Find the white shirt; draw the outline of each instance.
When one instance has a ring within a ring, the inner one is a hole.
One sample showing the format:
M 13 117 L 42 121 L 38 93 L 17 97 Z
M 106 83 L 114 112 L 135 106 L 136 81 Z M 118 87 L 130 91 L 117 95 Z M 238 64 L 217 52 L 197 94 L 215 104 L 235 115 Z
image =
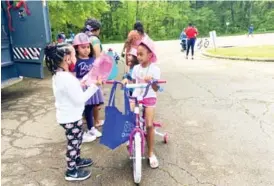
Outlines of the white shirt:
M 155 65 L 156 64 L 151 63 L 148 67 L 144 68 L 139 64 L 139 65 L 134 66 L 132 74 L 132 78 L 136 80 L 136 84 L 141 83 L 145 83 L 144 78 L 148 76 L 150 76 L 154 79 L 155 79 L 159 80 L 161 72 L 160 73 L 160 68 Z M 132 96 L 135 97 L 143 96 L 145 92 L 145 88 L 135 88 Z M 156 92 L 150 87 L 146 96 L 144 97 L 146 98 L 157 97 Z
M 58 71 L 52 78 L 53 91 L 55 98 L 56 116 L 58 124 L 62 124 L 74 122 L 79 120 L 82 118 L 83 110 L 84 112 L 85 103 L 98 89 L 97 85 L 92 84 L 84 93 L 81 86 L 79 80 L 75 77 L 69 72 L 62 71 Z

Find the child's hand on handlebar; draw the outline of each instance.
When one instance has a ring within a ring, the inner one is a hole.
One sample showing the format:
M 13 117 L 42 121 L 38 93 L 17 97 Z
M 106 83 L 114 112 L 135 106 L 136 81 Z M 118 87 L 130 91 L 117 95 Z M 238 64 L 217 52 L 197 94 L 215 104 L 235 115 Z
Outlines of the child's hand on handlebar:
M 148 83 L 152 81 L 154 79 L 150 76 L 146 76 L 144 79 L 146 83 Z
M 123 85 L 128 84 L 128 79 L 126 78 L 121 81 L 121 82 Z

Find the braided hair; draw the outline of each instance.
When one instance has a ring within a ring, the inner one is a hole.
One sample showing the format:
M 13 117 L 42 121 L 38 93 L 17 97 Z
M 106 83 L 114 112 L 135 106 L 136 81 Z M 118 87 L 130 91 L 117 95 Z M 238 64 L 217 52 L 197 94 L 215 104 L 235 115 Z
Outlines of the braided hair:
M 56 74 L 56 71 L 60 68 L 64 70 L 60 65 L 61 65 L 65 56 L 71 54 L 71 45 L 66 43 L 61 43 L 63 44 L 51 44 L 45 47 L 44 51 L 45 53 L 45 59 L 46 65 L 48 69 L 52 74 L 52 75 Z

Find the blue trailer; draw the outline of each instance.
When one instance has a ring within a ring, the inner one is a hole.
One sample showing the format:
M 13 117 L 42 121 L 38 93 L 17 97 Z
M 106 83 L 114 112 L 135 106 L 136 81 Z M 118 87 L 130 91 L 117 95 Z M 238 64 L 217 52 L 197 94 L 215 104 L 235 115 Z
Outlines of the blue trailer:
M 36 1 L 31 1 L 21 0 L 19 1 L 1 1 L 1 88 L 4 88 L 22 80 L 23 77 L 40 78 L 44 77 L 43 67 L 44 55 L 44 47 L 51 42 L 51 33 L 48 8 L 46 0 Z

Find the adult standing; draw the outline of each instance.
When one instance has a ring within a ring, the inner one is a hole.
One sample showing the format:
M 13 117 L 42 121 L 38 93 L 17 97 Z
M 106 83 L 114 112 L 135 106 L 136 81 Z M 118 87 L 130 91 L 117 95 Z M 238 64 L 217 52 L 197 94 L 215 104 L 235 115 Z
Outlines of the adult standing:
M 90 18 L 86 20 L 85 24 L 84 31 L 89 37 L 92 45 L 94 56 L 96 58 L 98 58 L 101 54 L 103 50 L 101 42 L 99 38 L 101 26 L 101 23 L 97 20 L 93 18 Z M 96 106 L 93 108 L 93 112 L 95 124 L 95 127 L 98 127 L 103 125 L 104 124 L 104 120 L 99 120 L 99 110 L 102 108 L 100 107 L 104 102 L 102 90 L 101 88 L 97 91 L 100 91 L 100 94 L 94 94 L 99 96 L 94 97 L 94 98 L 97 102 Z
M 196 38 L 198 34 L 198 30 L 191 24 L 193 23 L 189 23 L 189 25 L 185 30 L 185 31 L 187 38 L 187 48 L 186 59 L 188 59 L 188 56 L 190 48 L 191 48 L 192 59 L 194 59 L 194 49 Z
M 143 25 L 140 21 L 137 21 L 134 25 L 132 30 L 128 33 L 128 36 L 123 48 L 122 53 L 122 55 L 125 51 L 126 57 L 126 68 L 127 66 L 126 72 L 128 72 L 128 60 L 127 55 L 131 49 L 131 48 L 135 48 L 137 51 L 137 48 L 142 39 L 146 36 L 146 34 L 144 30 Z

